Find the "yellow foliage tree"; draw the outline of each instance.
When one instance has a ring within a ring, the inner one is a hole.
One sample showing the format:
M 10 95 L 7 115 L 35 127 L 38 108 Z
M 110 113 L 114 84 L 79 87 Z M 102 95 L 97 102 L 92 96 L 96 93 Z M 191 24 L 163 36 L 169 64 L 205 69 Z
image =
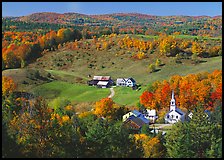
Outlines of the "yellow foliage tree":
M 200 56 L 203 52 L 203 48 L 198 44 L 200 43 L 194 42 L 192 44 L 192 48 L 191 49 L 193 54 L 197 54 L 197 56 Z
M 134 136 L 135 142 L 138 148 L 142 148 L 143 152 L 144 153 L 143 158 L 159 158 L 161 157 L 162 147 L 162 146 L 159 139 L 156 137 L 151 138 L 145 134 L 135 134 Z
M 111 98 L 104 98 L 100 100 L 101 101 L 96 102 L 95 106 L 95 110 L 94 115 L 95 113 L 98 117 L 102 117 L 110 119 L 114 118 L 116 111 L 118 107 L 113 101 Z
M 2 95 L 5 96 L 9 95 L 10 94 L 16 89 L 16 85 L 11 77 L 9 77 L 3 76 L 2 79 Z

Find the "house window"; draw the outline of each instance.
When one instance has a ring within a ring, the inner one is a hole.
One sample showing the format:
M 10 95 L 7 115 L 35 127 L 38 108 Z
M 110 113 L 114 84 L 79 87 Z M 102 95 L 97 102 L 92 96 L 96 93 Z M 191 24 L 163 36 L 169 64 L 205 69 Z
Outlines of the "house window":
M 178 116 L 176 116 L 176 119 L 178 119 Z
M 169 115 L 167 115 L 167 118 L 169 118 Z
M 171 115 L 172 120 L 173 119 L 173 115 Z

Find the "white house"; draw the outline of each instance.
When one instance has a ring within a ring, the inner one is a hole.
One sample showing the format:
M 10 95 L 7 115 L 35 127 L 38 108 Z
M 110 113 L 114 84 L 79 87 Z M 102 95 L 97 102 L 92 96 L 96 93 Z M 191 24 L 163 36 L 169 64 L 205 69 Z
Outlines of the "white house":
M 177 109 L 175 102 L 174 93 L 172 90 L 172 97 L 170 103 L 170 111 L 165 115 L 164 120 L 165 118 L 165 123 L 175 123 L 179 121 L 184 121 L 185 119 L 185 113 L 178 108 Z
M 158 117 L 156 114 L 156 110 L 155 109 L 149 110 L 151 109 L 146 109 L 146 113 L 144 114 L 145 118 L 149 119 L 151 121 L 149 122 L 155 123 L 155 121 Z
M 131 77 L 129 78 L 118 78 L 116 82 L 116 84 L 117 86 L 121 86 L 132 87 L 136 85 L 136 81 L 132 78 Z

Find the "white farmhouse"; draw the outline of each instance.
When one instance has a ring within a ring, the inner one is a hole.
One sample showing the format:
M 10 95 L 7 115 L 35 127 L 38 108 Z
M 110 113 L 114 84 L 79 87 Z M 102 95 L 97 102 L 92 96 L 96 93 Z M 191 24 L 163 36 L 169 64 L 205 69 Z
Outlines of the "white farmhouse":
M 151 109 L 146 109 L 146 113 L 144 114 L 145 118 L 149 119 L 151 121 L 149 122 L 155 123 L 155 121 L 158 117 L 156 114 L 156 110 L 155 109 L 149 110 Z
M 165 115 L 164 120 L 165 118 L 165 123 L 175 123 L 179 121 L 184 121 L 185 119 L 185 113 L 178 108 L 177 109 L 175 102 L 174 93 L 172 90 L 172 97 L 170 103 L 170 111 Z
M 116 84 L 117 86 L 121 86 L 132 87 L 136 85 L 136 81 L 132 78 L 131 77 L 129 78 L 118 78 L 116 82 Z

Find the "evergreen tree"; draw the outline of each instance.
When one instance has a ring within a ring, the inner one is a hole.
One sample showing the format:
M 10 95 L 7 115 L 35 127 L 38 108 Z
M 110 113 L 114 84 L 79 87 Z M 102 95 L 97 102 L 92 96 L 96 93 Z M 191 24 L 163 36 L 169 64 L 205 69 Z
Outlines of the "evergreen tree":
M 203 107 L 197 107 L 195 111 L 193 113 L 192 119 L 188 122 L 183 122 L 185 123 L 179 122 L 177 123 L 173 126 L 171 131 L 167 133 L 166 138 L 166 143 L 165 145 L 167 149 L 168 157 L 177 158 L 198 158 L 217 157 L 221 157 L 220 148 L 222 145 L 220 142 L 222 138 L 221 135 L 221 125 L 218 126 L 217 124 L 212 122 L 210 117 L 205 113 Z

